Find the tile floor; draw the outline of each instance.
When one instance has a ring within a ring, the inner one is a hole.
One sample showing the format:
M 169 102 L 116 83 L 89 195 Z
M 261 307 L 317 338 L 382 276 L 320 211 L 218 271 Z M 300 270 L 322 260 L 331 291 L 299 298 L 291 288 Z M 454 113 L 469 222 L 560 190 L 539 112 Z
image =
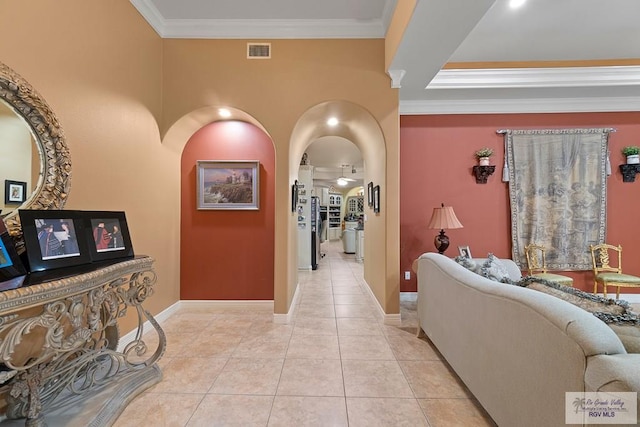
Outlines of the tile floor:
M 396 327 L 382 324 L 372 300 L 363 285 L 363 265 L 354 261 L 354 256 L 343 254 L 340 241 L 322 244 L 325 255 L 316 271 L 300 273 L 300 299 L 291 324 L 273 324 L 271 311 L 203 310 L 179 311 L 161 325 L 167 336 L 167 351 L 159 363 L 163 372 L 163 380 L 133 400 L 115 423 L 114 427 L 143 426 L 297 426 L 495 426 L 493 422 L 443 361 L 427 340 L 416 338 L 415 301 L 402 301 L 402 326 Z

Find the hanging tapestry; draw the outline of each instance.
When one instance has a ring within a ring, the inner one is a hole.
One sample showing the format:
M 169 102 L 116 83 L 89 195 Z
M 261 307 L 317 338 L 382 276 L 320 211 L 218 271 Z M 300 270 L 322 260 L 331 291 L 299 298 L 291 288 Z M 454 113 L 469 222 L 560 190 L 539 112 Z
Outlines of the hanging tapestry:
M 604 242 L 606 230 L 606 188 L 607 142 L 610 129 L 560 129 L 556 130 L 504 130 L 509 181 L 509 193 L 511 209 L 511 226 L 513 259 L 522 269 L 526 268 L 525 246 L 530 243 L 546 246 L 546 265 L 549 270 L 588 270 L 592 268 L 589 245 Z

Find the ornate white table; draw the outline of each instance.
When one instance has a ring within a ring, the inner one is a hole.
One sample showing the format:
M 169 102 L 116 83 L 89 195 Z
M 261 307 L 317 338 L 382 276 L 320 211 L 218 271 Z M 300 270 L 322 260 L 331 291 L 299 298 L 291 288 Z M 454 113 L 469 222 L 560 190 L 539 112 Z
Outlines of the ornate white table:
M 70 270 L 65 269 L 27 276 L 28 285 L 0 292 L 0 399 L 3 393 L 7 413 L 0 426 L 110 426 L 126 406 L 137 394 L 161 380 L 161 372 L 156 363 L 165 351 L 166 343 L 164 333 L 151 314 L 142 307 L 142 303 L 152 294 L 156 276 L 152 266 L 154 260 L 146 255 L 107 264 L 83 266 Z M 118 352 L 118 320 L 131 308 L 136 310 L 138 321 L 135 339 Z M 145 320 L 156 330 L 157 348 L 150 350 L 143 339 Z

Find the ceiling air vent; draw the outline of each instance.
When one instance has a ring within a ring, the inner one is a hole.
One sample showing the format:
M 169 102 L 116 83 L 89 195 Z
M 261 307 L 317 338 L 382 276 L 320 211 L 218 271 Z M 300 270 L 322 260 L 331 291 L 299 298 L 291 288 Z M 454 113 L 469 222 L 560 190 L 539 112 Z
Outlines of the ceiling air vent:
M 247 59 L 271 59 L 271 43 L 247 43 Z

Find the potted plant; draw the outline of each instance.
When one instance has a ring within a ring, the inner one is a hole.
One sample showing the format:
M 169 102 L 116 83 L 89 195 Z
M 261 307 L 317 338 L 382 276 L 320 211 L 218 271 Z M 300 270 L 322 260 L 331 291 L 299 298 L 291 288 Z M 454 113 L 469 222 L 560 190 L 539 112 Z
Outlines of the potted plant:
M 639 164 L 640 162 L 640 147 L 636 146 L 625 146 L 622 150 L 622 154 L 626 156 L 627 160 L 627 164 Z
M 490 162 L 490 161 L 489 157 L 493 155 L 493 149 L 486 147 L 480 149 L 475 152 L 475 155 L 479 162 L 479 165 L 484 166 L 488 166 Z

